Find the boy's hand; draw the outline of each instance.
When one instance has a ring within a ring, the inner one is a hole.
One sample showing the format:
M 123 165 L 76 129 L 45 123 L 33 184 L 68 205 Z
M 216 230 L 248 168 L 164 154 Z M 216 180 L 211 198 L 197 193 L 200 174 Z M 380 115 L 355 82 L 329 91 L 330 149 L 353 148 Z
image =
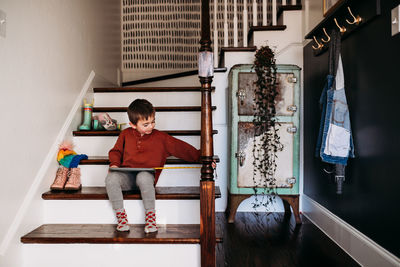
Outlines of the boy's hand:
M 214 159 L 212 163 L 212 168 L 215 169 L 216 169 L 216 162 Z
M 117 168 L 119 167 L 115 165 L 111 165 L 110 167 L 109 165 L 109 169 L 113 168 Z M 110 170 L 107 171 L 110 172 Z

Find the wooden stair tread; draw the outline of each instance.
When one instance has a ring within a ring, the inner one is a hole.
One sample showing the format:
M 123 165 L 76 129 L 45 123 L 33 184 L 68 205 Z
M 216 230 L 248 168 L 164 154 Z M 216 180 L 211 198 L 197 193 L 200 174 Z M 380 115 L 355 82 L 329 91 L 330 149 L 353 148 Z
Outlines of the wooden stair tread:
M 99 131 L 91 130 L 89 131 L 73 131 L 73 136 L 119 136 L 119 135 L 121 131 Z M 164 132 L 170 135 L 175 136 L 200 136 L 201 132 L 200 130 L 164 130 L 161 132 Z M 213 134 L 217 134 L 218 132 L 217 130 L 213 130 Z
M 201 106 L 179 106 L 169 107 L 165 106 L 167 107 L 154 107 L 157 113 L 158 112 L 186 112 L 197 111 L 201 111 Z M 93 112 L 125 112 L 127 111 L 127 107 L 93 107 Z M 212 110 L 216 110 L 216 106 L 212 106 L 211 108 Z
M 221 53 L 226 52 L 251 52 L 256 51 L 257 47 L 255 46 L 251 46 L 253 47 L 221 47 Z
M 48 191 L 42 194 L 42 198 L 46 200 L 108 200 L 107 192 L 105 187 L 82 187 L 82 189 L 77 191 Z M 196 186 L 177 186 L 175 187 L 156 187 L 156 199 L 161 200 L 173 200 L 182 199 L 186 200 L 191 199 L 200 199 L 200 188 Z M 128 191 L 123 193 L 124 199 L 129 200 L 137 200 L 141 199 L 139 190 L 132 191 Z M 221 196 L 220 188 L 217 185 L 215 188 L 215 198 L 220 198 Z
M 283 31 L 288 27 L 285 25 L 273 25 L 275 26 L 269 25 L 271 26 L 250 26 L 250 29 L 248 33 L 248 40 L 251 40 L 253 37 L 253 33 L 256 31 Z
M 115 228 L 116 224 L 44 224 L 27 234 L 21 237 L 21 242 L 27 244 L 37 243 L 42 244 L 80 243 L 103 244 L 109 243 L 112 244 L 118 243 L 129 244 L 136 244 L 140 243 L 147 244 L 200 244 L 200 225 L 196 224 L 178 224 L 158 225 L 158 232 L 155 233 L 145 234 L 143 230 L 144 224 L 130 224 L 130 232 L 117 232 Z M 216 242 L 222 242 L 222 230 L 217 225 L 216 230 Z
M 253 52 L 257 50 L 257 48 L 256 46 L 252 46 L 250 47 L 221 47 L 220 54 L 220 56 L 218 64 L 220 67 L 224 63 L 225 53 L 226 52 Z
M 109 165 L 109 158 L 106 156 L 92 156 L 85 160 L 81 160 L 79 164 L 82 165 Z M 199 164 L 201 163 L 195 162 L 188 162 L 174 157 L 171 157 L 167 158 L 166 164 Z M 219 158 L 218 156 L 214 156 L 215 161 L 218 162 L 219 162 Z
M 277 15 L 278 19 L 281 16 L 284 11 L 285 11 L 302 10 L 302 6 L 301 4 L 298 4 L 294 5 L 283 5 L 278 8 Z
M 250 32 L 253 31 L 282 31 L 286 29 L 288 27 L 285 25 L 273 25 L 275 26 L 269 25 L 271 26 L 250 26 Z
M 183 86 L 181 87 L 110 87 L 98 88 L 94 88 L 94 93 L 105 93 L 136 92 L 200 92 L 201 88 L 200 86 L 192 86 L 194 87 L 187 86 Z M 215 90 L 215 87 L 212 87 L 212 90 Z

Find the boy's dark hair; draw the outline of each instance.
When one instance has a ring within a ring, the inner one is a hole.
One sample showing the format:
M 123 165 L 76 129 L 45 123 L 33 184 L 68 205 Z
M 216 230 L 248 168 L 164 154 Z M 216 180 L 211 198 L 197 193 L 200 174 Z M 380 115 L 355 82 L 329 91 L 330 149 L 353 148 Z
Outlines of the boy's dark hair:
M 144 99 L 135 99 L 129 106 L 127 111 L 129 119 L 132 124 L 137 124 L 138 120 L 142 119 L 146 119 L 145 120 L 154 115 L 155 111 L 154 107 L 153 106 L 150 102 Z

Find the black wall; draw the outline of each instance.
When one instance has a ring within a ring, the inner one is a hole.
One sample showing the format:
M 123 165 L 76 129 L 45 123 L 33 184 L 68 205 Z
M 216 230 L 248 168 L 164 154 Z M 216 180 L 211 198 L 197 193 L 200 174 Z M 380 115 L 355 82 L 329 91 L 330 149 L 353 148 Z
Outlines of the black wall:
M 344 191 L 342 195 L 335 195 L 335 186 L 331 177 L 322 170 L 325 166 L 319 158 L 315 157 L 315 150 L 320 118 L 320 112 L 318 103 L 328 69 L 328 51 L 319 56 L 313 56 L 312 42 L 304 47 L 304 193 L 392 253 L 400 258 L 400 204 L 398 195 L 400 195 L 400 34 L 391 37 L 391 9 L 400 3 L 396 0 L 381 0 L 381 15 L 355 31 L 342 41 L 342 55 L 345 78 L 345 85 L 355 146 L 356 158 L 349 160 L 346 172 L 346 181 L 344 185 Z

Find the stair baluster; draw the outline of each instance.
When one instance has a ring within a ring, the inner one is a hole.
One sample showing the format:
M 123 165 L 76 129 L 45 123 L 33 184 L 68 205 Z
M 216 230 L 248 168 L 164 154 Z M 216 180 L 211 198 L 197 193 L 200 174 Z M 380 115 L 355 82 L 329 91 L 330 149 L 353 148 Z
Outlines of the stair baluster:
M 247 4 L 247 0 L 244 0 L 243 5 L 243 47 L 247 47 L 248 45 L 248 41 L 246 32 L 247 34 L 248 31 L 248 17 Z
M 274 0 L 272 2 L 272 25 L 275 26 L 277 25 L 277 2 L 278 1 Z
M 213 62 L 209 62 L 210 66 L 204 66 L 212 72 L 205 75 L 200 75 L 201 91 L 201 158 L 202 162 L 200 188 L 200 233 L 201 255 L 201 267 L 211 267 L 216 266 L 216 256 L 215 211 L 215 185 L 212 166 L 213 156 L 213 148 L 211 96 L 211 87 L 213 71 Z M 209 0 L 202 0 L 201 30 L 200 51 L 200 55 L 208 52 L 212 52 L 211 45 L 210 31 Z M 201 67 L 199 63 L 199 75 Z
M 217 16 L 217 1 L 215 0 L 214 3 L 214 16 L 213 27 L 213 31 L 214 37 L 213 35 L 214 43 L 214 51 L 218 51 L 218 33 Z M 218 66 L 218 53 L 215 53 L 214 56 L 214 67 L 217 68 Z

